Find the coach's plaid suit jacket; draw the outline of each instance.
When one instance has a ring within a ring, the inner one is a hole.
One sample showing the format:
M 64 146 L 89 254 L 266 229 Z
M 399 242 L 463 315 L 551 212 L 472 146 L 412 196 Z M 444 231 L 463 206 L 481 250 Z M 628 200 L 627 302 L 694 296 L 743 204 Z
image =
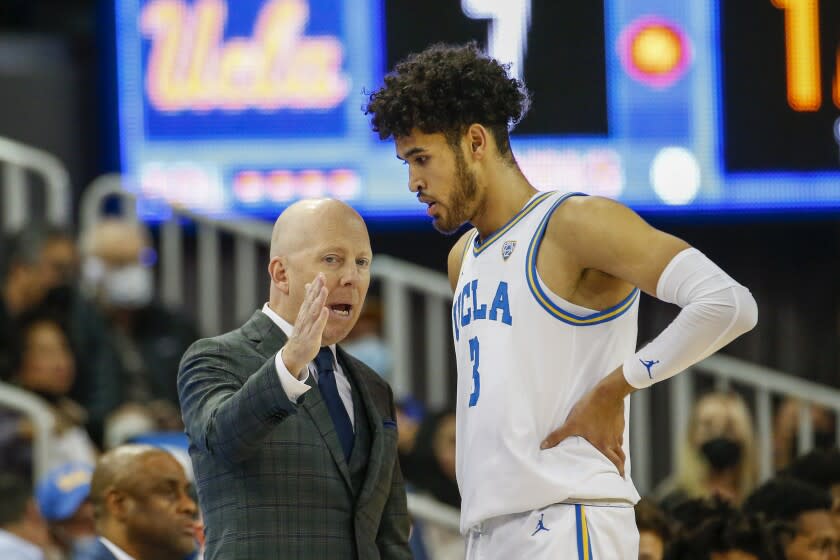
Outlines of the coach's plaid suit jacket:
M 372 441 L 364 485 L 354 493 L 348 468 L 327 408 L 316 386 L 305 394 L 299 406 L 289 401 L 276 373 L 274 356 L 286 341 L 284 333 L 259 310 L 240 329 L 193 344 L 182 358 L 178 379 L 178 390 L 195 472 L 199 501 L 206 527 L 206 560 L 263 560 L 284 559 L 342 560 L 411 559 L 407 543 L 409 527 L 404 486 L 397 459 L 397 441 L 393 397 L 390 387 L 376 373 L 338 348 L 338 359 L 361 396 L 369 422 Z

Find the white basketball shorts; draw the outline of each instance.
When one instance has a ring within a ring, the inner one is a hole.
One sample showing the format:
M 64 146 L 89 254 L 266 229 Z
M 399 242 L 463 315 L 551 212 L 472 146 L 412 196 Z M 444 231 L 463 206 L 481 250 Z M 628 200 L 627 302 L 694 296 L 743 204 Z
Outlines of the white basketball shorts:
M 539 510 L 501 516 L 482 522 L 468 531 L 466 537 L 466 560 L 508 560 L 525 557 L 529 560 L 638 560 L 639 534 L 636 526 L 633 506 L 604 506 L 572 504 L 555 504 Z

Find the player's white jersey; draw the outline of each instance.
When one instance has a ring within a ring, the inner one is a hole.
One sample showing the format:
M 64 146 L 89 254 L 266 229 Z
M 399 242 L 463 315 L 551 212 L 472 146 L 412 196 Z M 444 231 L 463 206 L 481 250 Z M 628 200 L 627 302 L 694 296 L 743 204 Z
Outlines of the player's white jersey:
M 572 194 L 539 193 L 500 230 L 479 243 L 475 232 L 467 242 L 454 299 L 452 318 L 458 370 L 457 421 L 457 478 L 462 497 L 461 532 L 490 517 L 533 510 L 558 502 L 634 504 L 640 498 L 631 480 L 628 437 L 629 397 L 625 403 L 625 480 L 613 464 L 582 437 L 571 437 L 552 449 L 540 450 L 540 443 L 548 434 L 562 425 L 573 406 L 583 395 L 636 351 L 638 288 L 610 309 L 598 312 L 569 303 L 548 290 L 536 272 L 536 256 L 552 211 Z

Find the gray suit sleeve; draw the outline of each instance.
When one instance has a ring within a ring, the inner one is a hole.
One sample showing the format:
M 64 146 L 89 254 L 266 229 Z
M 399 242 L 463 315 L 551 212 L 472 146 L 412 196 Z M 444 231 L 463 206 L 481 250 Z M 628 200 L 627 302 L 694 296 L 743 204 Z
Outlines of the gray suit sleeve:
M 408 543 L 410 528 L 410 521 L 407 509 L 407 499 L 406 492 L 398 458 L 395 457 L 391 482 L 390 494 L 384 508 L 376 541 L 382 560 L 412 560 L 412 555 Z M 391 418 L 397 418 L 393 400 L 393 395 L 389 387 Z
M 184 423 L 192 444 L 202 450 L 232 463 L 239 463 L 249 458 L 276 425 L 290 414 L 296 413 L 296 406 L 286 396 L 278 377 L 273 356 L 262 364 L 256 371 L 249 375 L 245 372 L 233 373 L 235 349 L 226 348 L 211 340 L 199 340 L 187 351 L 182 359 L 178 376 L 178 390 Z

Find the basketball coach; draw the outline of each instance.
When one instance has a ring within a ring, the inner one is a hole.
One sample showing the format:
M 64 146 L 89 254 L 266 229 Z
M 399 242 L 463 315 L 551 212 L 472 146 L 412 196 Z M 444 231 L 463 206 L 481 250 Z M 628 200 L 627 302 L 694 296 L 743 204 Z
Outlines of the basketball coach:
M 366 225 L 354 210 L 342 202 L 324 199 L 297 201 L 279 216 L 273 229 L 268 270 L 270 278 L 269 301 L 239 329 L 194 343 L 182 358 L 178 379 L 178 390 L 195 473 L 199 502 L 206 529 L 206 559 L 314 559 L 344 560 L 409 559 L 409 524 L 404 486 L 397 459 L 397 435 L 393 397 L 390 387 L 372 370 L 337 347 L 357 321 L 369 286 L 372 254 Z

